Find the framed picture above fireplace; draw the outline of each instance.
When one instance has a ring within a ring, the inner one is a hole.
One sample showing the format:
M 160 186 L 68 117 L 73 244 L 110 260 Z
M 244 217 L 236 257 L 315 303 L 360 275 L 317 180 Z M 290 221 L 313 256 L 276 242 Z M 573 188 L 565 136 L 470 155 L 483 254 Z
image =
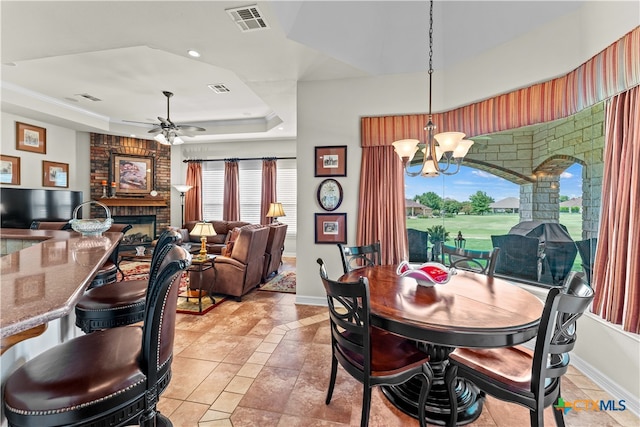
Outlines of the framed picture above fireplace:
M 117 194 L 148 194 L 154 189 L 154 158 L 150 156 L 134 156 L 118 154 L 114 154 L 112 164 L 113 178 L 113 182 L 115 182 Z

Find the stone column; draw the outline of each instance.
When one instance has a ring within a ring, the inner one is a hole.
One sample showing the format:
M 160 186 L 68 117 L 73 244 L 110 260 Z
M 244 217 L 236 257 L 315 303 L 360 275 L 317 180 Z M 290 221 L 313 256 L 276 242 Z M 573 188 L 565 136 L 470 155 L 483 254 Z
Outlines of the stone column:
M 533 183 L 533 199 L 532 220 L 546 222 L 559 222 L 559 176 L 555 175 L 543 175 L 536 177 L 536 182 Z
M 520 186 L 520 195 L 519 218 L 520 222 L 527 221 L 531 221 L 533 217 L 533 184 L 524 184 Z

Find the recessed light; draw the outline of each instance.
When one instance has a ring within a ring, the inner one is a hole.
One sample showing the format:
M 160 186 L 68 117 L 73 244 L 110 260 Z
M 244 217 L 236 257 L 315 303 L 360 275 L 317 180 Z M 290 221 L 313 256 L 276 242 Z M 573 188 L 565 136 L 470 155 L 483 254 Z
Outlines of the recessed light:
M 279 128 L 278 126 L 278 130 L 282 130 L 280 131 L 284 130 L 284 127 L 280 126 Z
M 189 50 L 188 53 L 191 57 L 193 57 L 197 58 L 201 56 L 199 52 L 194 50 Z
M 134 134 L 130 134 L 130 137 L 134 137 L 135 139 L 136 135 Z

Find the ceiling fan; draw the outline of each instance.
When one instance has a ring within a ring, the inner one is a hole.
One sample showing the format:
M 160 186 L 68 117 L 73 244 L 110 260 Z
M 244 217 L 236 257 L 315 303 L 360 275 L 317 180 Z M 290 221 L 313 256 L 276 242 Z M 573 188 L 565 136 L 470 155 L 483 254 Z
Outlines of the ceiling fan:
M 176 145 L 184 143 L 184 140 L 180 136 L 192 136 L 191 132 L 202 132 L 207 130 L 196 126 L 175 124 L 170 119 L 170 99 L 173 95 L 173 93 L 168 91 L 163 91 L 163 93 L 167 99 L 167 114 L 166 118 L 158 117 L 160 123 L 154 125 L 157 126 L 147 132 L 147 133 L 157 134 L 154 139 L 161 144 L 168 145 Z

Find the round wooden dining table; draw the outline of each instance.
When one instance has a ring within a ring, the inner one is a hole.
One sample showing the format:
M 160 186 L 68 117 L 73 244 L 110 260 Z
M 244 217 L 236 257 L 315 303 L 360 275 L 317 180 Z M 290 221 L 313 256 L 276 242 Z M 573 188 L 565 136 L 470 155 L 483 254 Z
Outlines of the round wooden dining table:
M 434 380 L 427 403 L 427 422 L 444 426 L 449 419 L 450 411 L 444 376 L 448 355 L 456 347 L 496 348 L 523 343 L 535 337 L 544 305 L 537 297 L 523 289 L 504 280 L 476 273 L 458 270 L 446 284 L 431 286 L 418 285 L 415 279 L 397 276 L 395 264 L 360 268 L 341 276 L 339 280 L 343 282 L 357 282 L 361 276 L 368 278 L 370 291 L 371 322 L 375 326 L 414 340 L 419 347 L 431 355 L 430 363 L 434 371 Z M 481 414 L 484 397 L 474 384 L 459 379 L 456 391 L 458 402 L 458 424 L 469 424 Z M 417 406 L 420 382 L 412 380 L 400 386 L 382 387 L 383 394 L 399 409 L 417 418 Z

